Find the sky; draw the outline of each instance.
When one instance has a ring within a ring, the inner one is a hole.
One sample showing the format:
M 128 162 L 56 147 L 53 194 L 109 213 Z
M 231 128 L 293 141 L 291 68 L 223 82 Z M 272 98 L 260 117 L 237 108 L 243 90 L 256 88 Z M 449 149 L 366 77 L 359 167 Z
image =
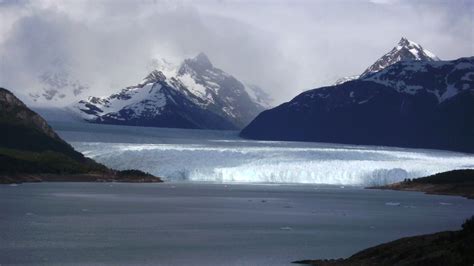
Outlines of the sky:
M 234 1 L 226 0 L 83 0 L 58 1 L 54 0 L 0 0 L 0 85 L 22 95 L 42 87 L 38 80 L 45 72 L 66 73 L 69 78 L 87 86 L 86 95 L 106 96 L 124 87 L 138 84 L 150 69 L 150 63 L 153 58 L 163 58 L 176 62 L 204 51 L 215 66 L 233 75 L 242 81 L 258 85 L 268 92 L 274 99 L 276 104 L 287 101 L 306 90 L 331 84 L 340 77 L 359 74 L 381 56 L 393 48 L 402 36 L 420 44 L 441 58 L 446 60 L 474 55 L 474 0 L 436 0 L 428 1 L 406 0 L 333 0 L 322 1 L 285 0 Z

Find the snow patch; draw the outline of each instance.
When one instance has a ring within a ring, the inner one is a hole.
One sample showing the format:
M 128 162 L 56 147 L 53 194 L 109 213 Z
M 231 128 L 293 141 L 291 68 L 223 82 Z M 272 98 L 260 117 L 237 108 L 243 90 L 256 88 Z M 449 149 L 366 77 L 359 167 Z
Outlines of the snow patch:
M 448 85 L 445 92 L 439 97 L 440 101 L 441 102 L 442 102 L 448 99 L 457 95 L 458 91 L 458 89 L 454 87 L 455 86 L 451 84 L 449 85 Z
M 213 103 L 214 103 L 214 99 L 211 95 L 207 93 L 207 88 L 200 84 L 196 83 L 195 79 L 188 73 L 181 75 L 178 78 L 191 92 L 192 93 L 199 98 L 205 100 L 208 104 Z

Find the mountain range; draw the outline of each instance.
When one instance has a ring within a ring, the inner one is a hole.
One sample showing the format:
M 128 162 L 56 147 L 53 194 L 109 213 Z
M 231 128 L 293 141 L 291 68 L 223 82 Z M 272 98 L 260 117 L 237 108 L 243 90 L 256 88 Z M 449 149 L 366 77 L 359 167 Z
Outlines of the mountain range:
M 118 92 L 107 97 L 91 97 L 80 101 L 72 107 L 86 121 L 96 123 L 144 126 L 208 129 L 239 129 L 246 125 L 269 105 L 269 96 L 257 86 L 244 84 L 231 75 L 214 66 L 204 53 L 199 53 L 196 57 L 184 60 L 180 65 L 174 65 L 164 60 L 156 60 L 153 66 L 154 70 L 145 77 L 139 84 L 125 88 Z
M 84 120 L 93 123 L 161 127 L 231 130 L 244 128 L 239 135 L 245 138 L 268 140 L 290 140 L 397 146 L 406 147 L 450 149 L 470 152 L 474 151 L 474 120 L 469 114 L 473 113 L 474 76 L 473 57 L 460 58 L 456 60 L 442 61 L 434 54 L 420 45 L 403 37 L 397 45 L 358 75 L 341 78 L 334 85 L 306 91 L 288 102 L 269 110 L 271 98 L 258 86 L 243 83 L 231 75 L 213 65 L 203 52 L 176 65 L 163 59 L 152 60 L 151 70 L 138 85 L 126 87 L 107 97 L 89 97 L 69 107 Z M 67 81 L 63 75 L 44 75 L 44 80 L 58 88 L 65 84 L 76 88 L 75 97 L 88 88 Z M 57 92 L 51 92 L 51 99 L 63 97 Z M 41 96 L 47 99 L 49 94 L 45 92 Z
M 399 44 L 356 78 L 333 86 L 314 89 L 302 93 L 290 101 L 272 109 L 263 112 L 245 128 L 241 132 L 241 137 L 262 140 L 284 140 L 330 142 L 336 143 L 378 145 L 423 148 L 435 148 L 474 152 L 474 78 L 474 56 L 448 61 L 440 61 L 435 55 L 403 37 Z

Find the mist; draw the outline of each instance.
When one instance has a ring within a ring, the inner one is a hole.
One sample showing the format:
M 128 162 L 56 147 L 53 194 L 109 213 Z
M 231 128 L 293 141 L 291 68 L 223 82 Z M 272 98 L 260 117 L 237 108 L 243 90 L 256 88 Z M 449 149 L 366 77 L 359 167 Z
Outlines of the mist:
M 473 1 L 393 1 L 389 0 L 365 1 L 133 1 L 54 1 L 50 0 L 14 1 L 2 0 L 0 4 L 0 86 L 10 89 L 22 98 L 27 92 L 40 88 L 38 78 L 46 71 L 63 72 L 89 88 L 83 95 L 105 96 L 127 86 L 136 84 L 147 74 L 152 58 L 164 58 L 176 62 L 203 52 L 207 54 L 213 64 L 243 81 L 261 86 L 275 99 L 274 105 L 285 102 L 305 90 L 332 84 L 337 78 L 361 73 L 364 69 L 389 50 L 404 36 L 420 44 L 445 60 L 474 55 L 473 38 L 473 21 Z

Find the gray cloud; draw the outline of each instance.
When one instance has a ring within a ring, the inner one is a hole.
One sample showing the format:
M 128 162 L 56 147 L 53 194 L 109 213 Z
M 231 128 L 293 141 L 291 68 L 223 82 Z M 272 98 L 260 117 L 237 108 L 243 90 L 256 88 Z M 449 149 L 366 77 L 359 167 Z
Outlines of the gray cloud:
M 8 87 L 20 94 L 24 90 L 38 86 L 37 77 L 47 69 L 66 68 L 74 77 L 91 86 L 90 95 L 106 95 L 122 87 L 134 84 L 146 75 L 148 62 L 154 57 L 177 58 L 189 57 L 202 51 L 208 54 L 215 65 L 243 80 L 260 85 L 270 92 L 277 102 L 286 101 L 304 90 L 329 84 L 339 77 L 358 73 L 395 45 L 400 37 L 404 36 L 419 43 L 444 59 L 473 55 L 473 1 L 413 1 L 391 0 L 363 1 L 157 1 L 55 1 L 51 0 L 21 1 L 0 0 L 0 14 L 5 21 L 0 28 L 0 85 Z

